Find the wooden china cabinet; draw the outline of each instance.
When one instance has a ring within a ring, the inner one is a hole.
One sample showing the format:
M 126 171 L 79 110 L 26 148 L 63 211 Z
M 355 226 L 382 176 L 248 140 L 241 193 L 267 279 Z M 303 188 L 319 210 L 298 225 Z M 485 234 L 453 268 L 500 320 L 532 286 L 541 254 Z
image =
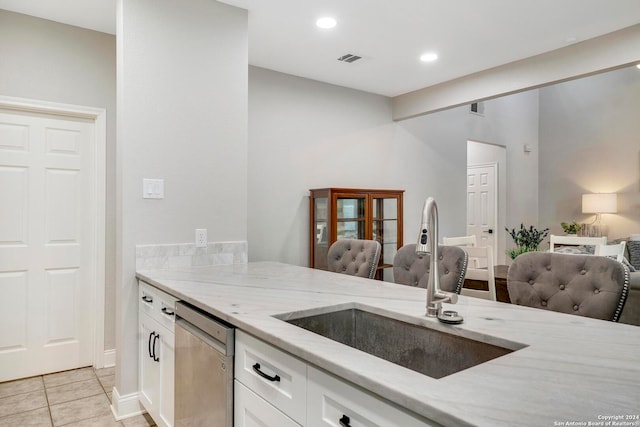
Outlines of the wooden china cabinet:
M 375 279 L 392 281 L 392 265 L 394 256 L 403 243 L 403 190 L 355 189 L 343 188 L 310 189 L 310 267 L 327 270 L 327 254 L 329 246 L 337 240 L 350 238 L 357 239 L 377 240 L 383 246 Z

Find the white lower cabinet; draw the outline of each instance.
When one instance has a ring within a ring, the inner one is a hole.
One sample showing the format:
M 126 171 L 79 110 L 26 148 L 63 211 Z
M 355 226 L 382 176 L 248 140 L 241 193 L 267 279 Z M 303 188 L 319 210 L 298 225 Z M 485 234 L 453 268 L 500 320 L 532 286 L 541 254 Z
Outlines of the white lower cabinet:
M 311 366 L 307 368 L 307 427 L 332 427 L 336 426 L 347 427 L 377 426 L 394 427 L 422 427 L 439 424 L 429 424 L 423 419 L 419 419 L 407 412 L 365 391 Z
M 176 299 L 140 281 L 139 324 L 139 400 L 159 427 L 172 427 L 174 423 L 174 372 L 175 338 L 173 327 L 173 321 Z
M 242 331 L 236 330 L 234 375 L 236 383 L 240 383 L 264 400 L 267 405 L 294 421 L 299 425 L 304 425 L 306 417 L 306 363 Z M 275 427 L 278 424 L 256 424 Z M 236 400 L 235 405 L 239 404 Z
M 265 427 L 297 426 L 316 427 L 356 427 L 371 426 L 398 427 L 414 427 L 437 426 L 437 423 L 431 423 L 375 395 L 325 372 L 248 334 L 238 330 L 236 336 L 235 392 L 234 426 L 239 427 L 259 426 Z
M 241 383 L 235 379 L 234 384 L 234 426 L 239 427 L 266 427 L 270 426 L 287 427 L 301 427 L 295 422 Z

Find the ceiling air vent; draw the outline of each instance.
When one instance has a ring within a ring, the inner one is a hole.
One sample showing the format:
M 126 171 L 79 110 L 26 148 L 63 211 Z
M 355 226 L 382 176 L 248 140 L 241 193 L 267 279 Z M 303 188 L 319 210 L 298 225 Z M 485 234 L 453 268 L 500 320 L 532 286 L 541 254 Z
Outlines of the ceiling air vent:
M 477 102 L 470 104 L 470 111 L 471 113 L 479 115 L 484 116 L 484 103 L 482 102 Z
M 361 58 L 363 57 L 352 54 L 347 54 L 338 58 L 338 61 L 349 63 L 352 63 L 358 60 L 363 59 Z

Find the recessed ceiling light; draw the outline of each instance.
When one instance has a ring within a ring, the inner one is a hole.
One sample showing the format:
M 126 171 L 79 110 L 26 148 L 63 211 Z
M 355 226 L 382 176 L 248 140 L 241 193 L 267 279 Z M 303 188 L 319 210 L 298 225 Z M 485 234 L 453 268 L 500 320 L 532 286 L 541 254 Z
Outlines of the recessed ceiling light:
M 437 53 L 433 52 L 429 52 L 422 54 L 420 57 L 420 61 L 425 62 L 432 62 L 438 59 L 438 57 Z
M 330 29 L 336 26 L 337 22 L 334 18 L 330 17 L 321 17 L 323 18 L 319 18 L 316 22 L 316 26 L 322 29 Z
M 640 69 L 640 63 L 635 66 L 639 69 Z

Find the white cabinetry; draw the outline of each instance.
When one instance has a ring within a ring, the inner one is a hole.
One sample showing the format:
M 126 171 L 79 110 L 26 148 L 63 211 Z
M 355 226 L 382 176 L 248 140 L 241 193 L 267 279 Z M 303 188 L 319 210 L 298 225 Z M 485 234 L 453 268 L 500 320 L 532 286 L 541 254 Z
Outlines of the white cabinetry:
M 307 427 L 326 427 L 341 426 L 345 427 L 368 426 L 379 426 L 416 427 L 435 426 L 440 424 L 430 424 L 426 420 L 417 418 L 405 411 L 365 391 L 311 366 L 308 366 L 307 375 Z
M 159 427 L 172 427 L 174 422 L 174 356 L 175 338 L 174 334 L 175 308 L 176 298 L 169 295 L 143 282 L 139 282 L 139 396 L 142 404 Z
M 234 427 L 255 427 L 259 426 L 290 427 L 299 427 L 299 424 L 296 423 L 277 409 L 237 380 L 234 380 Z
M 241 397 L 240 387 L 236 387 L 234 394 L 236 409 L 236 425 L 252 425 L 245 414 L 265 413 L 265 408 L 270 408 L 271 412 L 275 411 L 295 421 L 300 425 L 304 425 L 306 416 L 306 364 L 300 360 L 239 330 L 236 331 L 235 364 L 234 375 L 236 380 L 236 384 L 241 383 L 256 394 L 256 399 L 264 400 L 264 405 L 241 408 L 239 402 L 246 400 L 251 403 L 256 401 L 247 398 L 247 393 Z M 245 420 L 246 424 L 240 424 L 239 419 Z
M 265 426 L 269 427 L 292 426 L 323 427 L 336 426 L 349 427 L 372 426 L 399 427 L 422 427 L 436 425 L 393 404 L 369 392 L 322 371 L 309 364 L 239 330 L 236 333 L 236 352 L 234 404 L 235 427 Z

